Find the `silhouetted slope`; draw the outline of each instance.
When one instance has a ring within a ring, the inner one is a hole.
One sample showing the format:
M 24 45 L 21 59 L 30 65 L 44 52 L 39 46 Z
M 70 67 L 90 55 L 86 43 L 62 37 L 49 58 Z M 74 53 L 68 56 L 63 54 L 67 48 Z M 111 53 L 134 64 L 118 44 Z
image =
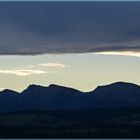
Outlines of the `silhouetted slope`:
M 22 95 L 22 99 L 25 100 L 27 108 L 29 106 L 31 107 L 29 108 L 36 109 L 44 110 L 47 109 L 73 109 L 80 108 L 83 102 L 81 102 L 85 99 L 83 97 L 84 95 L 85 94 L 77 90 L 70 88 L 60 86 L 56 85 L 51 85 L 48 87 L 43 87 L 35 85 L 31 85 L 25 90 L 21 93 Z
M 88 109 L 109 108 L 113 108 L 134 107 L 139 107 L 140 105 L 140 86 L 134 84 L 121 82 L 117 82 L 109 85 L 101 86 L 97 87 L 94 91 L 90 92 L 84 93 L 80 91 L 70 88 L 57 85 L 51 85 L 47 87 L 45 87 L 37 85 L 31 85 L 21 93 L 18 93 L 14 91 L 9 90 L 5 90 L 0 92 L 0 111 L 3 112 L 13 111 L 32 110 L 46 110 L 50 109 L 65 110 L 84 109 Z
M 101 86 L 100 86 L 96 88 L 93 92 L 95 96 L 94 99 L 96 102 L 96 107 L 103 108 L 110 107 L 108 108 L 119 107 L 127 107 L 140 106 L 140 86 L 134 84 L 122 82 L 117 82 L 109 85 Z
M 16 110 L 14 109 L 18 108 L 18 103 L 19 105 L 18 101 L 20 100 L 20 93 L 18 93 L 18 92 L 7 89 L 6 89 L 0 92 L 0 112 L 4 112 L 2 111 L 6 112 Z

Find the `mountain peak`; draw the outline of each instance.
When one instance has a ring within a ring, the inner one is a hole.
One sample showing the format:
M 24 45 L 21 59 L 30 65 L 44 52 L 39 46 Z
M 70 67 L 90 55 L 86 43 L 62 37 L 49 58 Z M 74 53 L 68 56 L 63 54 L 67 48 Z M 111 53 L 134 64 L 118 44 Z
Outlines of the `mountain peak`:
M 39 90 L 41 90 L 45 88 L 47 88 L 39 85 L 33 84 L 31 85 L 29 85 L 26 89 L 21 92 L 21 93 L 25 94 L 23 93 L 35 93 Z
M 132 83 L 122 82 L 117 82 L 115 83 L 114 83 L 102 86 L 99 86 L 93 91 L 94 95 L 98 96 L 99 97 L 104 99 L 104 100 L 108 98 L 108 99 L 112 99 L 116 101 L 116 100 L 125 101 L 129 101 L 134 100 L 132 101 L 139 100 L 140 96 L 140 86 L 137 85 Z
M 109 85 L 118 86 L 137 86 L 138 88 L 138 85 L 132 83 L 120 81 L 118 82 L 116 82 Z
M 4 89 L 4 90 L 0 92 L 0 94 L 9 94 L 7 95 L 12 94 L 19 94 L 19 93 L 13 90 L 8 89 Z
M 140 86 L 132 83 L 120 81 L 113 83 L 101 86 L 96 86 L 98 87 L 94 90 L 101 88 L 105 88 L 110 87 L 115 88 L 124 87 L 128 88 L 129 87 L 140 87 Z
M 70 90 L 70 87 L 68 87 L 60 85 L 55 84 L 51 84 L 47 87 L 50 88 L 55 88 L 59 89 L 57 88 L 61 89 L 64 88 L 62 89 L 69 88 Z M 71 89 L 72 89 L 72 88 L 71 87 Z
M 51 84 L 47 87 L 62 87 L 62 86 L 54 84 Z
M 40 85 L 32 84 L 30 85 L 26 88 L 31 88 L 42 87 Z

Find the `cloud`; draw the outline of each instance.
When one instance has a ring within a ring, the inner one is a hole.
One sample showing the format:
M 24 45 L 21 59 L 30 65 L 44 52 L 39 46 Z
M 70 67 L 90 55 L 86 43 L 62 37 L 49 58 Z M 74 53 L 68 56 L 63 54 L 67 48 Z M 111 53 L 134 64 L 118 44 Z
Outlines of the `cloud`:
M 50 73 L 48 74 L 55 73 L 60 73 L 57 71 L 53 70 L 49 71 L 43 70 L 42 71 L 43 67 L 52 68 L 65 68 L 66 66 L 66 65 L 59 63 L 41 63 L 43 64 L 29 65 L 28 65 L 20 67 L 20 69 L 15 68 L 13 69 L 0 69 L 0 74 L 10 74 L 20 76 L 25 76 L 36 75 Z
M 130 52 L 139 53 L 140 51 L 140 46 L 135 45 L 131 45 L 127 44 L 126 45 L 122 44 L 108 44 L 107 46 L 102 46 L 93 48 L 89 48 L 87 51 L 96 52 L 94 53 L 99 52 Z
M 0 74 L 11 74 L 19 76 L 24 76 L 35 75 L 48 73 L 46 71 L 38 70 L 33 70 L 30 69 L 26 70 L 0 70 Z
M 58 63 L 45 63 L 41 64 L 38 64 L 39 66 L 51 68 L 65 68 L 66 66 L 66 65 Z
M 140 57 L 140 52 L 131 52 L 127 51 L 129 52 L 98 52 L 93 54 L 97 54 L 110 55 L 120 55 L 127 56 Z
M 139 19 L 140 11 L 140 2 L 100 2 L 94 1 L 86 2 L 53 2 L 45 1 L 34 3 L 36 2 L 20 2 L 0 2 L 0 55 L 36 55 L 50 53 L 48 54 L 69 53 L 83 53 L 90 52 L 94 53 L 99 52 L 111 52 L 109 51 L 118 52 L 140 52 L 140 17 Z

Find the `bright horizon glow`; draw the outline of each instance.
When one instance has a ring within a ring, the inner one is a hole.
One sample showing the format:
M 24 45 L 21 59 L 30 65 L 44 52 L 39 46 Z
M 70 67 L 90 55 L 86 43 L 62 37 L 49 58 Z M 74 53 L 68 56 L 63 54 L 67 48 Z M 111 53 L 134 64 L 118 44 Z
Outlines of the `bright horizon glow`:
M 98 56 L 98 54 L 107 55 L 116 55 L 129 56 L 136 57 L 140 57 L 140 52 L 130 52 L 132 51 L 119 52 L 107 51 L 109 52 L 97 52 L 93 54 L 97 54 Z

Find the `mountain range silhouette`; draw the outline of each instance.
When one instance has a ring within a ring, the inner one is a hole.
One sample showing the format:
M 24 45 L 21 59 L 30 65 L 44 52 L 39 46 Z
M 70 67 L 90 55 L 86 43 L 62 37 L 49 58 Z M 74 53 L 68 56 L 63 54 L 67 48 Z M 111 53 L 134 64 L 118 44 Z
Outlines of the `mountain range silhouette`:
M 82 92 L 78 90 L 71 88 L 52 84 L 48 87 L 44 87 L 39 85 L 32 85 L 28 86 L 25 90 L 20 93 L 7 89 L 4 90 L 0 92 L 0 112 L 8 112 L 28 110 L 69 110 L 90 109 L 96 109 L 115 108 L 136 107 L 140 107 L 140 86 L 139 86 L 135 84 L 123 82 L 118 82 L 102 86 L 98 86 L 95 90 L 88 92 Z

